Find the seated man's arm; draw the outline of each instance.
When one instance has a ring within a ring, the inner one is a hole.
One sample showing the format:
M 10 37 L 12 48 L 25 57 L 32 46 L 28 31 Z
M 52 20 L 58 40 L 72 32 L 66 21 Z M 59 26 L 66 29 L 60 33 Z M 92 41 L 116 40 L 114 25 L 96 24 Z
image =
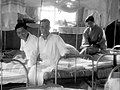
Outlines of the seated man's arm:
M 68 49 L 67 48 L 66 44 L 63 39 L 59 36 L 58 35 L 56 43 L 59 51 L 60 55 L 63 56 L 66 54 L 70 53 Z
M 27 66 L 29 67 L 27 68 L 30 68 L 37 63 L 38 55 L 39 57 L 39 51 L 37 47 L 35 50 L 34 48 L 31 52 L 31 54 L 28 60 Z
M 81 49 L 86 47 L 90 47 L 90 45 L 88 39 L 88 33 L 87 29 L 86 29 L 83 34 L 82 38 L 82 42 L 80 47 Z

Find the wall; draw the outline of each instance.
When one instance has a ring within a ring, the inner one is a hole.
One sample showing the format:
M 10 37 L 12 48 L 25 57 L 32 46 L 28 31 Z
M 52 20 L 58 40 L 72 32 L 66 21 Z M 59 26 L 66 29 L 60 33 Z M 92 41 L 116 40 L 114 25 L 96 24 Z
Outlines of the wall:
M 106 27 L 106 32 L 105 30 L 106 35 L 107 43 L 108 48 L 112 48 L 116 45 L 120 45 L 120 22 L 117 22 L 116 25 L 116 31 L 115 28 L 115 21 L 113 22 Z M 115 34 L 115 32 L 116 32 L 116 33 Z M 115 42 L 115 43 L 114 44 L 114 42 Z
M 2 45 L 3 49 L 4 50 L 15 50 L 13 49 L 17 50 L 16 49 L 18 50 L 20 47 L 20 38 L 19 38 L 14 30 L 10 31 L 3 31 L 2 33 L 3 39 L 2 37 L 3 43 L 3 47 Z

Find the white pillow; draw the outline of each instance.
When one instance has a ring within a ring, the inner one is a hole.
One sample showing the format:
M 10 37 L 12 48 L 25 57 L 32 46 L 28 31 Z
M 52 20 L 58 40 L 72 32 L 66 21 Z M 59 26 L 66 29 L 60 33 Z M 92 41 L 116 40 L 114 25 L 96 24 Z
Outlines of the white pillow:
M 66 44 L 67 48 L 70 52 L 70 54 L 75 55 L 79 55 L 79 51 L 73 46 L 69 44 Z

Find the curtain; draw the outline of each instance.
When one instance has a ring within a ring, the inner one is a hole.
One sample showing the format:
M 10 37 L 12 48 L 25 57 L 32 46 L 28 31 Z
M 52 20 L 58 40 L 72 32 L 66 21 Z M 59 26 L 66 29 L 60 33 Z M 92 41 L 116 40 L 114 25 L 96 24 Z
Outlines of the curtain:
M 1 0 L 2 12 L 1 10 L 2 15 L 1 13 L 2 17 L 1 15 L 2 19 L 1 18 L 2 26 L 2 30 L 5 31 L 14 30 L 14 28 L 17 22 L 17 17 L 18 19 L 17 13 L 25 14 L 25 1 L 23 0 Z
M 0 56 L 2 53 L 2 35 L 1 24 L 2 26 L 1 21 L 1 13 L 0 15 Z M 0 13 L 1 11 L 1 0 L 0 1 Z
M 107 13 L 107 22 L 106 20 L 107 24 L 106 22 L 107 25 L 111 23 L 116 20 L 120 19 L 120 0 L 106 0 L 107 2 L 107 11 L 106 9 Z
M 29 17 L 33 19 L 37 22 L 38 20 L 38 7 L 33 7 L 27 6 L 26 9 L 26 13 Z

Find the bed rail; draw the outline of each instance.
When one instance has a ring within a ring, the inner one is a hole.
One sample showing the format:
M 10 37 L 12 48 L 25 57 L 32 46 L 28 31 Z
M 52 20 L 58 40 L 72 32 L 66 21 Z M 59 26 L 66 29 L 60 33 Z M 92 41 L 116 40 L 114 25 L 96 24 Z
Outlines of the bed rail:
M 55 84 L 57 84 L 57 80 L 58 76 L 57 77 L 58 69 L 58 65 L 60 60 L 68 58 L 81 58 L 87 57 L 92 58 L 92 56 L 90 55 L 66 55 L 68 56 L 63 56 L 59 58 L 60 59 L 56 62 L 55 73 Z M 94 84 L 94 61 L 92 59 L 92 64 L 93 68 L 92 73 L 92 87 L 95 87 L 93 86 Z M 76 81 L 76 68 L 75 70 L 75 83 Z M 76 59 L 75 60 L 75 68 L 76 66 Z
M 99 60 L 103 60 L 101 59 L 107 55 L 113 55 L 113 67 L 115 67 L 117 65 L 116 58 L 115 56 L 120 55 L 120 54 L 114 53 L 112 54 L 103 54 L 97 59 L 96 68 L 96 72 L 98 72 L 98 63 L 101 61 Z M 116 64 L 115 65 L 115 63 L 116 63 Z
M 95 82 L 95 89 L 96 87 L 96 80 L 99 80 L 100 79 L 97 74 L 98 72 L 98 66 L 99 62 L 103 59 L 102 58 L 108 55 L 113 55 L 113 65 L 111 67 L 113 68 L 117 66 L 117 62 L 116 57 L 118 55 L 120 55 L 120 54 L 116 53 L 119 51 L 117 50 L 109 50 L 114 52 L 110 54 L 111 53 L 107 54 L 103 54 L 97 59 L 96 68 L 94 74 L 95 72 L 95 78 L 94 76 L 95 80 L 94 78 Z
M 109 75 L 108 80 L 112 77 L 112 75 L 116 70 L 120 70 L 120 65 L 117 65 L 117 66 L 113 68 Z M 120 77 L 120 71 L 117 72 L 119 72 L 118 75 L 119 73 L 118 77 Z

